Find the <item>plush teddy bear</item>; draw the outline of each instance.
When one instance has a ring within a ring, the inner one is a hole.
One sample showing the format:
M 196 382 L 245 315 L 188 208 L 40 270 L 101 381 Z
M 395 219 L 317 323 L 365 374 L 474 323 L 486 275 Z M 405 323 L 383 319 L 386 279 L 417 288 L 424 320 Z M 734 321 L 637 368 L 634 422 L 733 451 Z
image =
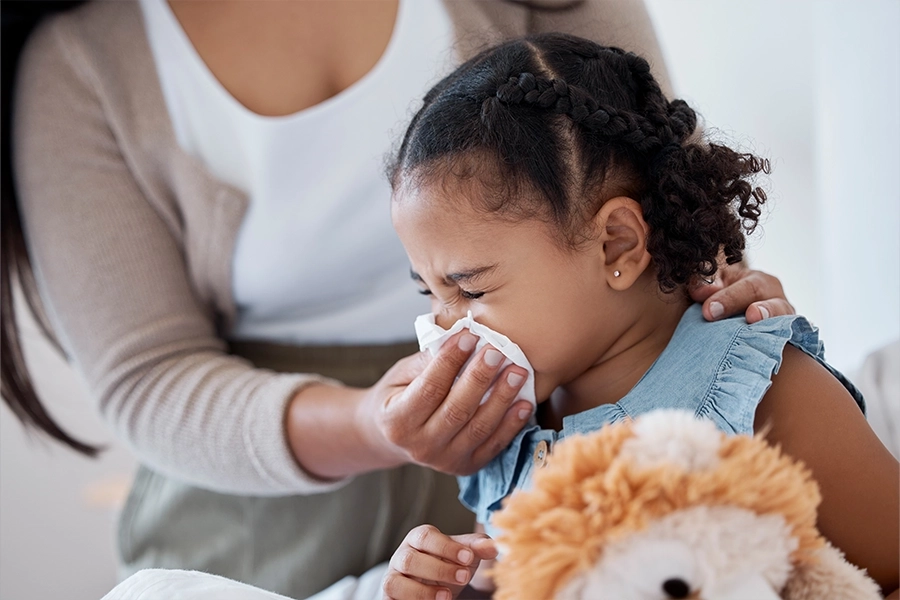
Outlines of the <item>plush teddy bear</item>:
M 553 447 L 547 464 L 534 474 L 531 490 L 514 492 L 492 521 L 503 531 L 498 540 L 502 555 L 492 573 L 498 589 L 493 598 L 513 600 L 660 600 L 685 598 L 701 600 L 861 600 L 882 598 L 877 585 L 822 538 L 815 526 L 820 493 L 808 470 L 758 437 L 724 435 L 711 424 L 680 411 L 656 411 L 629 422 L 607 426 L 591 435 L 571 437 Z

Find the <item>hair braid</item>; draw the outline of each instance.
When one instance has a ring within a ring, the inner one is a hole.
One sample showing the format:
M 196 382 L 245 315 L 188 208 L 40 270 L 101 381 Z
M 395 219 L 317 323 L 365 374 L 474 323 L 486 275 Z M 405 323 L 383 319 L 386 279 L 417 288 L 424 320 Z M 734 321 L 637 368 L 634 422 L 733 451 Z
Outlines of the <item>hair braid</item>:
M 528 71 L 511 77 L 497 89 L 495 96 L 487 99 L 484 105 L 486 111 L 496 110 L 499 104 L 516 105 L 525 104 L 568 116 L 572 121 L 609 141 L 624 141 L 644 153 L 661 147 L 662 143 L 653 123 L 642 115 L 629 111 L 620 110 L 608 105 L 601 105 L 585 88 L 567 83 L 562 79 L 537 76 Z

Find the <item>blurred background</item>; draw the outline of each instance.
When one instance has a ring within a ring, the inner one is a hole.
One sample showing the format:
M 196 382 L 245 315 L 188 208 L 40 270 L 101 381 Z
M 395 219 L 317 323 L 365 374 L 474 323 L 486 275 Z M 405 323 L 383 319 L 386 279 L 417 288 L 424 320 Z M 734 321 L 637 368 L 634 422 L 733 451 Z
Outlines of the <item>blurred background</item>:
M 820 327 L 830 362 L 853 378 L 868 354 L 900 338 L 900 3 L 895 0 L 756 0 L 752 2 L 723 2 L 716 0 L 647 0 L 677 93 L 697 109 L 718 138 L 772 159 L 773 172 L 766 185 L 771 200 L 761 230 L 749 242 L 751 265 L 779 276 L 794 307 Z M 105 443 L 109 449 L 93 461 L 26 435 L 6 407 L 0 408 L 0 600 L 67 598 L 71 600 L 99 599 L 115 585 L 115 522 L 135 465 L 128 450 L 115 443 L 92 408 L 78 375 L 45 343 L 32 323 L 23 324 L 26 352 L 41 394 L 60 423 L 82 440 Z

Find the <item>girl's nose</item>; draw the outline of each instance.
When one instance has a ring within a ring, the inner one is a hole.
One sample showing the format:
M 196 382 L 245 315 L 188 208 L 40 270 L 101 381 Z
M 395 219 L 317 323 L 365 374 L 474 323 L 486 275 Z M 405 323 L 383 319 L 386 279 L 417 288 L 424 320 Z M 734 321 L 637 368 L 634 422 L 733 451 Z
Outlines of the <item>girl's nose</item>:
M 436 324 L 444 329 L 449 329 L 459 320 L 467 315 L 467 311 L 460 308 L 448 308 L 444 307 L 443 309 L 438 309 L 434 311 Z

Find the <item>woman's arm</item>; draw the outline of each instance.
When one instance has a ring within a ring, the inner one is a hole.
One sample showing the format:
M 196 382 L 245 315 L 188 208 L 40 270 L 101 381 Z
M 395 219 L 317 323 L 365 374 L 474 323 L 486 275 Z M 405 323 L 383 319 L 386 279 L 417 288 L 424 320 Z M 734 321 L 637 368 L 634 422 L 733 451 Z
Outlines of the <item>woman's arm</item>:
M 812 358 L 788 344 L 778 375 L 773 376 L 773 384 L 759 406 L 756 415 L 756 430 L 765 432 L 769 441 L 780 445 L 787 454 L 804 462 L 811 470 L 821 489 L 822 501 L 818 515 L 818 526 L 822 534 L 845 553 L 850 562 L 865 569 L 887 594 L 897 590 L 900 555 L 900 475 L 897 462 L 874 434 L 852 397 L 834 376 Z
M 316 377 L 272 374 L 226 354 L 225 342 L 216 335 L 211 308 L 200 301 L 192 286 L 182 248 L 185 236 L 176 236 L 178 223 L 162 217 L 148 201 L 131 169 L 105 105 L 102 91 L 80 45 L 78 14 L 69 13 L 39 26 L 22 55 L 16 91 L 13 136 L 15 174 L 24 226 L 41 291 L 66 350 L 84 377 L 104 417 L 146 465 L 192 484 L 219 491 L 246 494 L 281 494 L 323 490 L 323 485 L 299 469 L 284 436 L 284 413 L 291 397 Z
M 529 33 L 536 33 L 557 31 L 593 40 L 602 45 L 615 46 L 642 56 L 650 63 L 653 75 L 667 97 L 673 98 L 673 91 L 664 58 L 644 0 L 537 0 L 526 5 L 531 7 Z
M 290 404 L 287 423 L 289 443 L 301 464 L 322 478 L 330 479 L 409 462 L 421 464 L 449 474 L 471 474 L 483 466 L 509 444 L 531 415 L 531 405 L 523 400 L 515 402 L 526 377 L 524 369 L 512 364 L 501 371 L 501 364 L 488 364 L 484 357 L 488 347 L 481 349 L 460 374 L 476 343 L 475 336 L 464 330 L 443 345 L 434 358 L 423 352 L 401 360 L 375 385 L 365 390 L 339 389 L 328 386 L 310 386 L 299 393 Z M 491 395 L 483 405 L 481 400 L 490 387 Z

